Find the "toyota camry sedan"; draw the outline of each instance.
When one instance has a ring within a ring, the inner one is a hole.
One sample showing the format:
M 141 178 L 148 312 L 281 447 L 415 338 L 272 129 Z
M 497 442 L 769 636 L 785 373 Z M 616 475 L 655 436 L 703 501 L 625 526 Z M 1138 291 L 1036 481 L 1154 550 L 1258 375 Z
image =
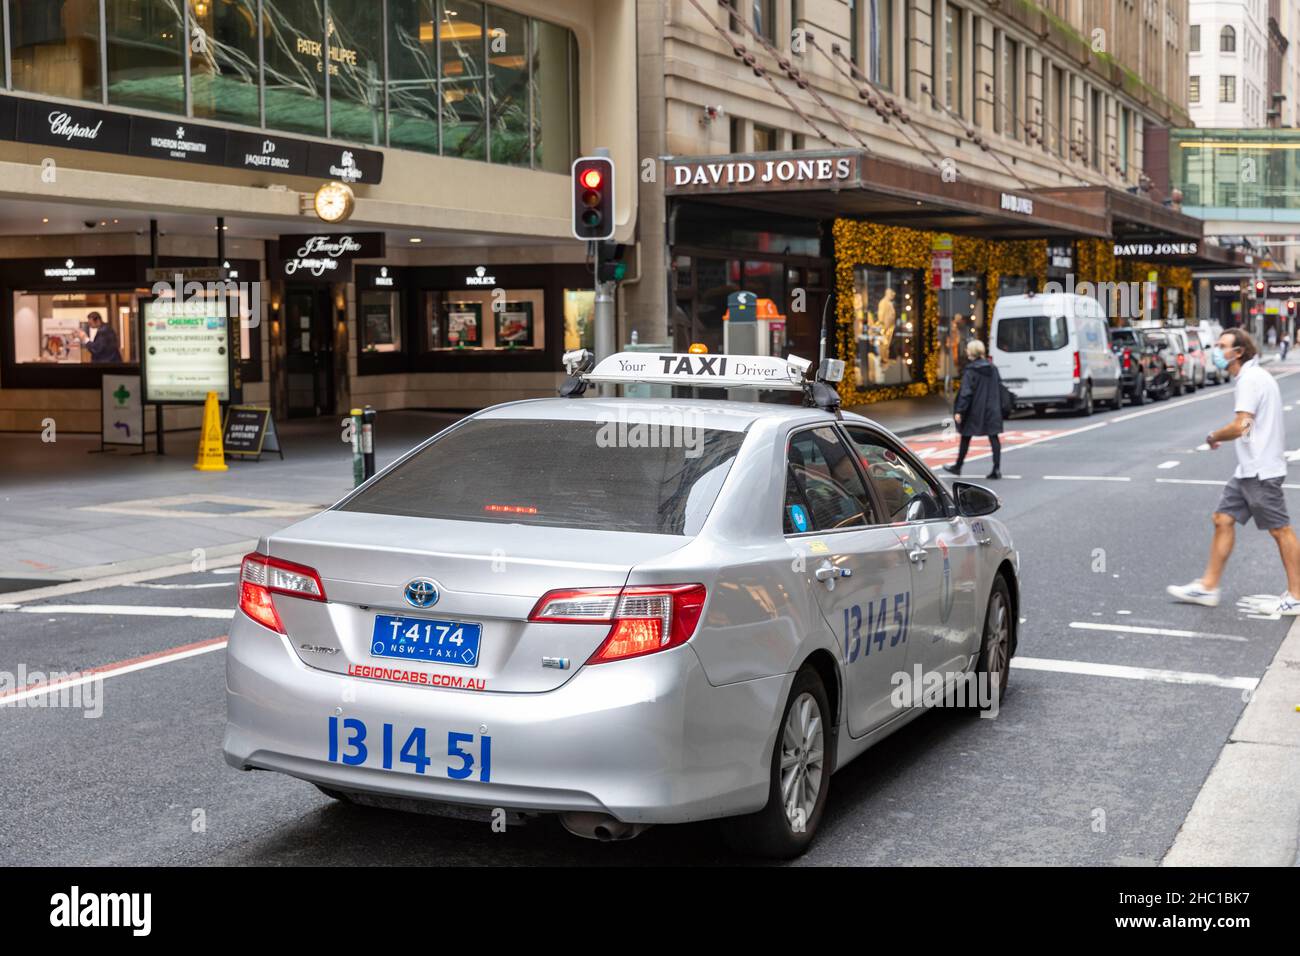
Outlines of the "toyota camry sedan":
M 651 825 L 718 819 L 729 842 L 742 852 L 787 858 L 805 851 L 819 827 L 835 770 L 951 694 L 900 693 L 919 679 L 948 691 L 965 681 L 992 689 L 970 706 L 995 709 L 1004 694 L 1017 635 L 1018 557 L 992 491 L 959 481 L 946 487 L 884 427 L 839 409 L 830 380 L 805 381 L 809 363 L 768 357 L 620 354 L 596 364 L 582 352 L 560 397 L 500 405 L 471 415 L 426 441 L 329 509 L 261 540 L 242 565 L 239 602 L 228 645 L 226 760 L 237 769 L 276 771 L 309 781 L 335 799 L 463 816 L 555 814 L 573 834 L 603 840 L 631 838 Z M 631 383 L 802 391 L 805 406 L 717 399 L 599 397 L 586 386 Z

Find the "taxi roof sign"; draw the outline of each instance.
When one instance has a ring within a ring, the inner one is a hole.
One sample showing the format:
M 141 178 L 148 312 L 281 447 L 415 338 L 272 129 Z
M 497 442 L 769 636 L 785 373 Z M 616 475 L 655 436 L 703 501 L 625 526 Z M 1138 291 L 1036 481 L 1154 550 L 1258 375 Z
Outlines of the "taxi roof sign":
M 804 375 L 811 363 L 793 356 L 788 359 L 764 356 L 714 354 L 664 353 L 640 353 L 620 352 L 603 359 L 588 372 L 578 372 L 585 382 L 599 384 L 647 384 L 725 388 L 739 387 L 791 391 L 803 391 Z

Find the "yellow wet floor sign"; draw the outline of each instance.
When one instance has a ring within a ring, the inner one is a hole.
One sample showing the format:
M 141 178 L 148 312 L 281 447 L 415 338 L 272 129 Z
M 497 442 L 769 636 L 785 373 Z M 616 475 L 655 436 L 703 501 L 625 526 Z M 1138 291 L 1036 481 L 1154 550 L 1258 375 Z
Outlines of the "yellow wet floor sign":
M 226 471 L 228 467 L 225 462 L 218 398 L 216 392 L 209 391 L 205 400 L 203 423 L 195 469 L 202 471 Z

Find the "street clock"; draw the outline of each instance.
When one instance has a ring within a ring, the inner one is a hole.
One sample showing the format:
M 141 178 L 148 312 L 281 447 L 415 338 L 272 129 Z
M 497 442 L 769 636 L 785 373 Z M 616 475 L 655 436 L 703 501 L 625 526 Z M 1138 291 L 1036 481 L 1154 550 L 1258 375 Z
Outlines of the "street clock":
M 354 210 L 355 198 L 352 188 L 344 183 L 333 181 L 321 185 L 314 194 L 313 205 L 314 211 L 322 221 L 333 224 L 342 222 L 348 219 Z

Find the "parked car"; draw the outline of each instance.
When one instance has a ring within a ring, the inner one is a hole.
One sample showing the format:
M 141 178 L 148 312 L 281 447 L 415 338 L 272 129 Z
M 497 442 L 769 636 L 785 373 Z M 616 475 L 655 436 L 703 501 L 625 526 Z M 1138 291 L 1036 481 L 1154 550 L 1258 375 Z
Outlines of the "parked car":
M 1123 396 L 1119 361 L 1109 345 L 1107 317 L 1100 303 L 1091 297 L 1068 293 L 1030 294 L 999 297 L 995 306 L 990 336 L 991 356 L 1018 405 L 1032 406 L 1039 413 L 1050 407 L 1067 407 L 1089 416 L 1098 400 L 1116 408 L 1122 406 Z
M 1122 391 L 1133 405 L 1143 405 L 1154 389 L 1159 390 L 1163 375 L 1166 379 L 1163 360 L 1155 347 L 1147 341 L 1145 331 L 1131 327 L 1110 328 L 1111 347 L 1120 364 L 1121 382 Z
M 1189 394 L 1204 385 L 1205 375 L 1205 357 L 1198 340 L 1194 350 L 1190 330 L 1181 328 L 1169 328 L 1165 330 L 1171 339 L 1175 342 L 1179 351 L 1176 360 L 1183 370 L 1182 394 Z
M 1145 340 L 1154 353 L 1155 360 L 1151 365 L 1158 370 L 1154 376 L 1148 375 L 1148 392 L 1155 400 L 1162 400 L 1182 393 L 1185 387 L 1184 366 L 1186 359 L 1179 346 L 1172 338 L 1167 329 L 1152 329 L 1142 331 Z M 1178 362 L 1179 356 L 1183 356 L 1183 362 Z
M 1217 333 L 1212 333 L 1204 322 L 1201 326 L 1188 329 L 1189 337 L 1195 337 L 1199 342 L 1206 369 L 1205 383 L 1217 385 L 1227 380 L 1227 375 L 1218 369 L 1209 358 L 1212 349 L 1217 342 L 1222 329 Z

